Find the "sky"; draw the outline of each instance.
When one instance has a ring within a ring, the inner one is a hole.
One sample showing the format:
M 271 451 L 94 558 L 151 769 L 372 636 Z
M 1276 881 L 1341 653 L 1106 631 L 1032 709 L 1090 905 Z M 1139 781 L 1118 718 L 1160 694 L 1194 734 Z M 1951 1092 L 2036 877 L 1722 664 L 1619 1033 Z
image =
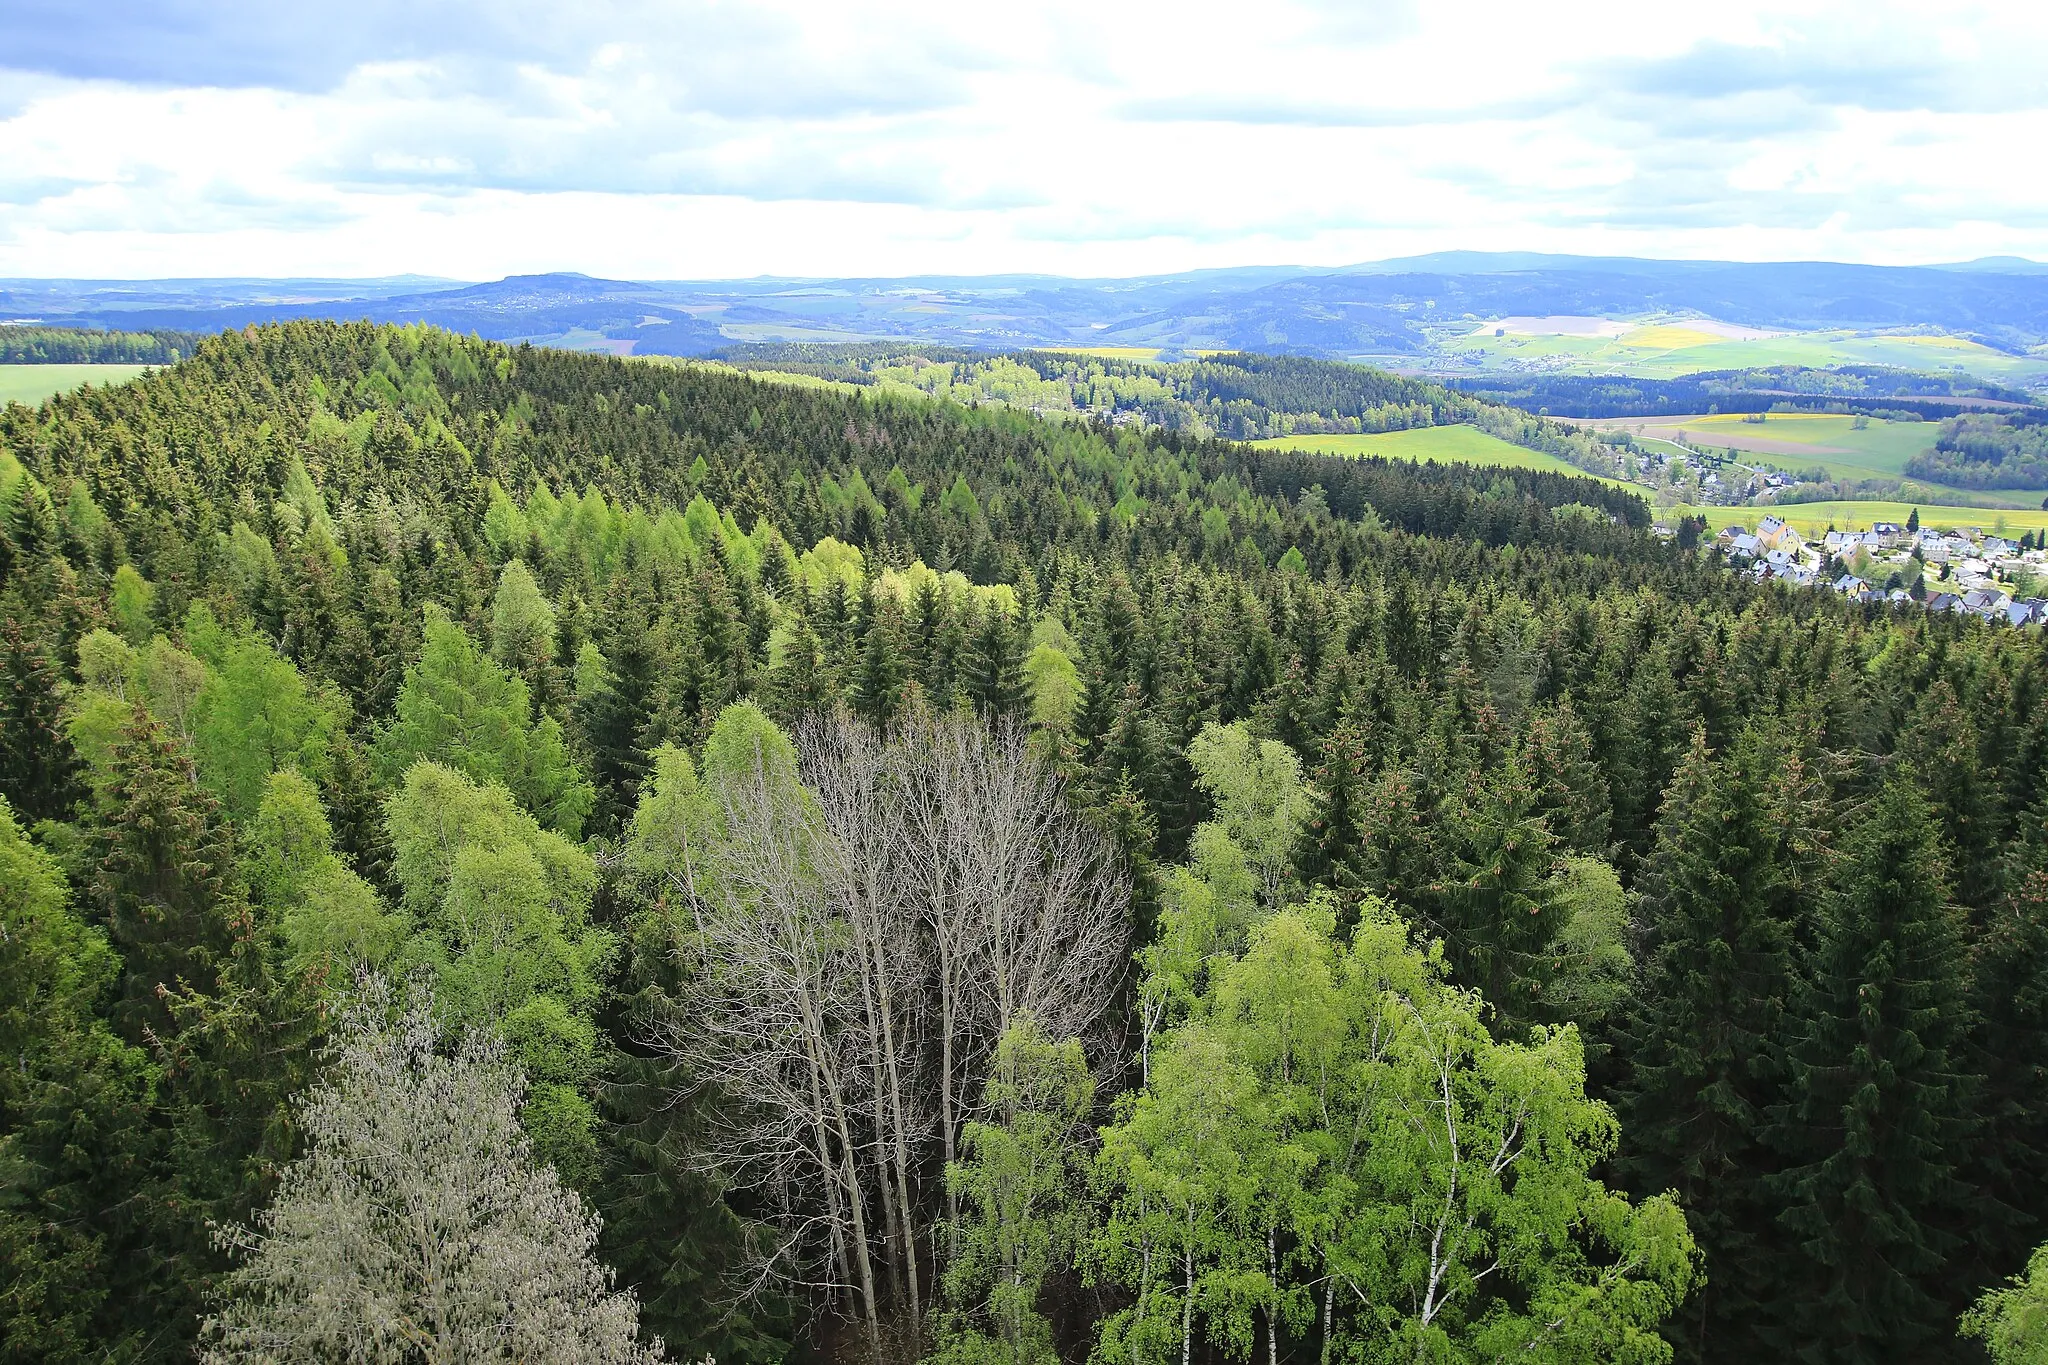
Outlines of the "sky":
M 2048 5 L 1720 0 L 1710 5 L 1392 0 L 1020 0 L 1007 4 L 673 0 L 0 0 L 0 276 L 114 278 L 427 274 L 474 280 L 553 269 L 643 279 L 1033 272 L 1109 277 L 1250 264 L 1334 265 L 1447 249 L 1912 263 L 2012 253 L 2048 260 L 2048 179 L 2033 172 L 2048 138 Z

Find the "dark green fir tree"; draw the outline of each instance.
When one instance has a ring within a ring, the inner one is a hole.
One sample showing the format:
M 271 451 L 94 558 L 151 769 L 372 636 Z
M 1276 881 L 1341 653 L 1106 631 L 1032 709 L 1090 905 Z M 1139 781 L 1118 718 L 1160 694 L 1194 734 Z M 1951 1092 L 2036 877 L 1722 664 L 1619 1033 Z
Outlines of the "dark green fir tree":
M 970 642 L 963 679 L 965 692 L 980 715 L 992 719 L 1013 719 L 1022 715 L 1029 697 L 1022 674 L 1022 657 L 1017 625 L 1008 614 L 992 604 L 983 611 Z
M 786 725 L 794 726 L 806 716 L 831 706 L 834 695 L 819 639 L 806 614 L 799 614 L 782 648 L 782 656 L 772 669 L 769 679 L 769 703 L 777 719 Z
M 1767 1317 L 1778 1350 L 1819 1365 L 1881 1365 L 1886 1362 L 1961 1358 L 1954 1325 L 1963 1302 L 1945 1269 L 1962 1244 L 1958 1231 L 1972 1222 L 1974 1195 L 1957 1176 L 1977 1137 L 1975 1078 L 1966 1073 L 1969 992 L 1960 912 L 1949 904 L 1938 824 L 1911 774 L 1894 772 L 1845 842 L 1841 867 L 1824 907 L 1811 977 L 1789 1031 L 1785 1099 L 1768 1111 L 1766 1135 L 1786 1163 L 1764 1186 L 1783 1205 L 1777 1223 L 1790 1253 Z
M 1759 1182 L 1776 1161 L 1760 1140 L 1765 1109 L 1777 1095 L 1776 1043 L 1795 987 L 1795 928 L 1819 853 L 1811 785 L 1794 759 L 1756 726 L 1722 759 L 1711 754 L 1699 730 L 1665 798 L 1657 844 L 1645 864 L 1640 914 L 1646 945 L 1639 984 L 1620 1030 L 1621 1168 L 1637 1191 L 1677 1191 L 1704 1256 L 1708 1280 L 1666 1330 L 1683 1360 L 1756 1360 L 1767 1350 L 1758 1333 L 1759 1307 L 1786 1269 L 1773 1204 Z
M 1348 903 L 1354 903 L 1367 889 L 1370 877 L 1369 858 L 1363 835 L 1364 804 L 1371 789 L 1363 736 L 1356 724 L 1341 722 L 1323 743 L 1320 762 L 1313 776 L 1314 807 L 1303 833 L 1296 866 L 1305 885 L 1329 887 Z
M 341 731 L 332 740 L 320 789 L 321 799 L 328 815 L 336 848 L 357 873 L 394 899 L 398 892 L 392 874 L 392 850 L 384 817 L 383 803 L 387 792 L 378 781 L 369 753 L 349 732 Z
M 2006 874 L 2006 891 L 1987 914 L 1973 947 L 1971 976 L 1977 1028 L 1971 1065 L 1985 1077 L 1978 1108 L 1984 1122 L 1972 1184 L 1996 1193 L 2005 1217 L 1984 1219 L 1975 1231 L 1976 1270 L 1970 1282 L 1988 1284 L 2010 1273 L 2048 1234 L 2048 1074 L 2048 848 L 2040 837 L 2048 827 L 2048 815 L 2039 805 L 2024 818 L 2030 836 L 2017 841 Z
M 0 793 L 30 825 L 40 820 L 65 818 L 84 793 L 72 745 L 62 726 L 59 670 L 14 618 L 0 621 Z
M 1555 837 L 1547 830 L 1520 765 L 1510 762 L 1489 774 L 1475 773 L 1447 798 L 1439 815 L 1437 876 L 1418 901 L 1433 930 L 1443 936 L 1456 979 L 1482 993 L 1493 1006 L 1501 1036 L 1512 1036 L 1540 1013 L 1552 965 L 1549 949 L 1569 911 L 1556 876 Z
M 893 598 L 880 590 L 871 588 L 865 605 L 863 637 L 852 702 L 855 713 L 878 729 L 886 729 L 901 712 L 906 678 L 900 636 L 902 628 L 901 613 Z
M 115 776 L 95 821 L 100 854 L 93 890 L 123 968 L 113 1017 L 124 1037 L 139 1043 L 152 1031 L 167 1032 L 172 1021 L 161 993 L 188 987 L 211 989 L 235 944 L 233 921 L 244 906 L 231 839 L 211 795 L 196 783 L 190 756 L 138 702 L 114 749 Z

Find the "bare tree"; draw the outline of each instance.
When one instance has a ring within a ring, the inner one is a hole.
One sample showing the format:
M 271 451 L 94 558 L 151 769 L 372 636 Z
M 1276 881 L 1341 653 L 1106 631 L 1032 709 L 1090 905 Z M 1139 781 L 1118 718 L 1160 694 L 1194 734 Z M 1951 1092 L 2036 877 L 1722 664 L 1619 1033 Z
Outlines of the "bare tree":
M 707 1156 L 747 1182 L 770 1189 L 786 1210 L 793 1244 L 822 1228 L 831 1289 L 855 1280 L 872 1350 L 879 1352 L 880 1323 L 841 1032 L 858 1010 L 858 973 L 845 932 L 826 902 L 819 871 L 824 834 L 815 800 L 757 744 L 751 764 L 718 784 L 725 834 L 706 856 L 716 891 L 700 908 L 697 1008 L 665 1025 L 658 1040 L 670 1054 L 689 1058 L 703 1082 L 717 1086 L 731 1102 L 717 1108 L 717 1144 Z M 799 1191 L 821 1189 L 824 1209 L 813 1213 Z
M 1049 767 L 1029 751 L 1023 729 L 1008 723 L 989 728 L 961 716 L 925 713 L 901 726 L 890 749 L 907 797 L 899 859 L 934 952 L 936 1002 L 940 1034 L 939 1119 L 945 1161 L 957 1161 L 957 1141 L 979 1098 L 967 1094 L 966 1079 L 980 1075 L 997 1039 L 1027 1014 L 1053 1039 L 1080 1038 L 1103 1016 L 1128 955 L 1128 879 L 1106 840 L 1067 810 L 1062 784 Z M 949 1190 L 948 1227 L 958 1224 Z
M 880 1169 L 880 1187 L 900 1300 L 906 1305 L 913 1354 L 920 1345 L 923 1305 L 916 1209 L 912 1196 L 913 1151 L 928 1127 L 916 1092 L 916 1019 L 928 974 L 925 948 L 897 860 L 907 822 L 903 787 L 875 733 L 843 715 L 809 724 L 799 736 L 799 751 L 808 786 L 817 795 L 825 832 L 819 862 L 828 898 L 848 929 L 859 979 L 862 1015 L 860 1033 Z
M 663 1353 L 637 1342 L 637 1303 L 593 1256 L 600 1221 L 532 1150 L 516 1116 L 525 1081 L 494 1035 L 472 1035 L 445 1057 L 429 991 L 416 988 L 394 1021 L 389 990 L 373 978 L 343 1023 L 331 1068 L 300 1108 L 307 1152 L 283 1171 L 275 1201 L 255 1228 L 218 1229 L 216 1240 L 245 1259 L 226 1279 L 224 1306 L 206 1325 L 199 1356 L 206 1362 L 428 1362 L 439 1365 L 542 1358 L 579 1365 L 653 1365 Z
M 961 1133 L 980 1105 L 979 1083 L 998 1037 L 1027 1015 L 1057 1038 L 1081 1038 L 1101 1020 L 1126 957 L 1128 884 L 1111 848 L 1066 809 L 1060 784 L 1013 728 L 988 729 L 970 717 L 917 712 L 888 737 L 844 715 L 812 721 L 791 751 L 780 735 L 757 727 L 751 764 L 723 760 L 704 782 L 719 811 L 716 834 L 688 851 L 694 872 L 650 866 L 639 872 L 695 904 L 691 997 L 653 1041 L 726 1097 L 705 1161 L 781 1210 L 790 1275 L 833 1294 L 855 1290 L 873 1351 L 881 1353 L 885 1317 L 870 1246 L 881 1249 L 899 1345 L 920 1355 L 934 1259 L 950 1253 L 958 1218 L 949 1192 L 946 1247 L 931 1246 L 926 1173 L 957 1158 Z M 656 843 L 643 840 L 636 857 L 664 861 Z

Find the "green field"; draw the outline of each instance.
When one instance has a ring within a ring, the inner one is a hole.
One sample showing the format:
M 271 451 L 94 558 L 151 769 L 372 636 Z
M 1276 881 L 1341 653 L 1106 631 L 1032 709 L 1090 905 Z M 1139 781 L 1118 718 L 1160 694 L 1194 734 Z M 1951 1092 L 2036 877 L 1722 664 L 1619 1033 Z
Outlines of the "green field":
M 135 364 L 23 364 L 19 365 L 0 365 L 0 404 L 16 401 L 34 405 L 55 394 L 71 391 L 87 383 L 105 385 L 123 382 L 140 374 L 149 367 Z
M 1866 530 L 1874 521 L 1888 521 L 1903 525 L 1917 507 L 1922 527 L 1940 529 L 1978 528 L 1986 532 L 1997 532 L 2001 522 L 2009 533 L 2048 529 L 2048 510 L 1990 509 L 1892 501 L 1833 501 L 1770 506 L 1716 506 L 1659 508 L 1659 518 L 1669 519 L 1688 514 L 1704 515 L 1714 530 L 1734 523 L 1753 528 L 1766 515 L 1776 515 L 1810 538 L 1823 533 L 1830 527 L 1841 530 Z
M 2015 382 L 2048 377 L 2048 359 L 2010 355 L 1962 338 L 1929 334 L 1892 335 L 1838 331 L 1799 333 L 1752 340 L 1724 339 L 1680 321 L 1645 325 L 1618 337 L 1452 335 L 1437 340 L 1443 354 L 1487 371 L 1520 369 L 1667 379 L 1704 370 L 1748 368 L 1784 364 L 1824 367 L 1848 364 L 1880 364 L 1922 371 L 1943 372 L 1959 368 L 1978 376 Z
M 1306 451 L 1354 456 L 1376 455 L 1399 458 L 1494 465 L 1583 475 L 1583 471 L 1554 456 L 1517 446 L 1468 425 L 1451 425 L 1376 434 L 1319 434 L 1295 435 L 1251 442 L 1255 448 Z
M 1833 478 L 1849 481 L 1903 479 L 1902 497 L 1961 507 L 2025 509 L 2039 505 L 2025 490 L 1967 490 L 1903 476 L 1907 462 L 1932 445 L 1938 434 L 1938 423 L 1872 419 L 1860 431 L 1850 415 L 1817 413 L 1772 413 L 1762 422 L 1745 422 L 1739 413 L 1603 420 L 1592 424 L 1600 429 L 1625 429 L 1635 434 L 1639 444 L 1669 455 L 1684 453 L 1669 442 L 1683 432 L 1687 446 L 1738 449 L 1743 461 L 1799 472 L 1819 465 Z
M 1939 427 L 1936 423 L 1871 420 L 1859 431 L 1849 415 L 1814 413 L 1772 413 L 1762 423 L 1745 421 L 1740 414 L 1721 414 L 1599 420 L 1591 424 L 1603 430 L 1627 430 L 1669 454 L 1677 448 L 1669 444 L 1683 432 L 1685 445 L 1735 449 L 1755 458 L 1755 462 L 1786 469 L 1825 467 L 1833 478 L 1901 478 L 1907 461 L 1933 444 Z
M 1908 460 L 1932 446 L 1939 428 L 1937 423 L 1870 420 L 1863 429 L 1855 429 L 1855 418 L 1848 415 L 1812 413 L 1773 413 L 1762 422 L 1745 422 L 1739 414 L 1722 414 L 1656 420 L 1652 425 L 1655 430 L 1683 429 L 1694 443 L 1750 449 L 1774 465 L 1823 465 L 1838 477 L 1901 477 Z

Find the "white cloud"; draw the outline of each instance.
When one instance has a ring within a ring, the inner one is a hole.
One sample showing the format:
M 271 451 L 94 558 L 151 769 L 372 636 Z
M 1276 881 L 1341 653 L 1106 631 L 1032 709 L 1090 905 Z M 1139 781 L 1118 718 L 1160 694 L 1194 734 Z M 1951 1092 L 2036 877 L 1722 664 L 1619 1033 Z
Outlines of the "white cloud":
M 1944 9 L 1814 0 L 1676 8 L 1591 0 L 1569 10 L 1512 3 L 1085 4 L 1061 0 L 1030 7 L 615 1 L 579 6 L 364 0 L 350 7 L 120 3 L 88 25 L 47 0 L 33 0 L 0 89 L 0 274 L 119 276 L 432 272 L 473 278 L 556 267 L 643 277 L 1030 270 L 1113 275 L 1254 262 L 1333 263 L 1449 247 L 1901 261 L 2008 252 L 2048 256 L 2048 191 L 2012 164 L 2048 130 L 2048 93 L 2035 71 L 2048 16 L 2019 3 Z

